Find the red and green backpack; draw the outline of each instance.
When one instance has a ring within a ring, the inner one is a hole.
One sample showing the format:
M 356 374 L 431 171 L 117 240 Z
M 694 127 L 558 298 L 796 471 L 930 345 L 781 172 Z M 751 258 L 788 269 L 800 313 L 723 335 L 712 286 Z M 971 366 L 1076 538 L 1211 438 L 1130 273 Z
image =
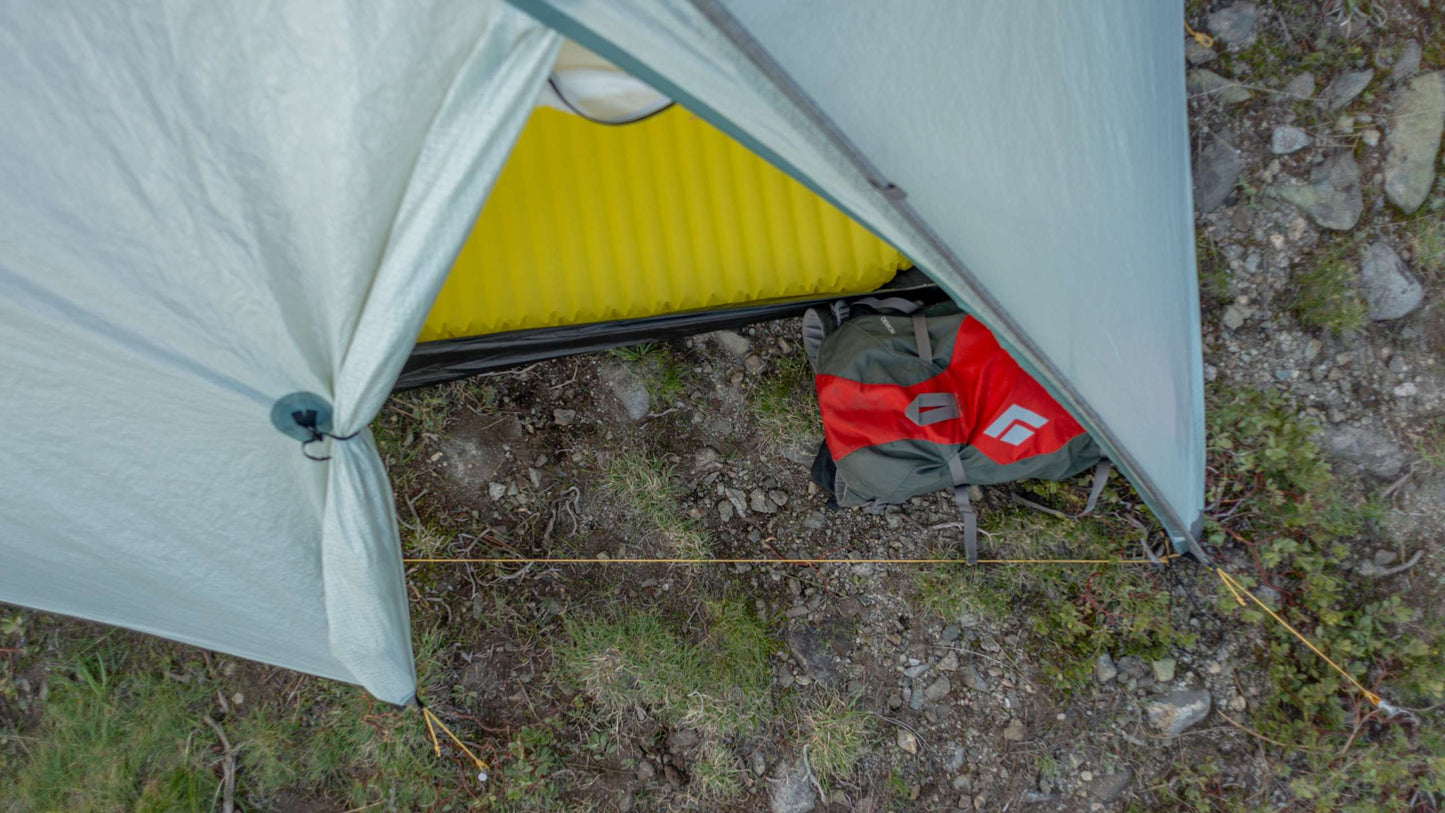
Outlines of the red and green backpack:
M 804 316 L 804 343 L 815 374 L 825 438 L 813 471 L 814 479 L 842 506 L 877 506 L 901 503 L 914 496 L 951 488 L 963 514 L 968 561 L 977 561 L 975 517 L 967 487 L 1029 479 L 1065 479 L 1097 465 L 1100 469 L 1084 513 L 1092 511 L 1109 469 L 1101 450 L 1075 419 L 1009 356 L 986 327 L 950 302 L 929 306 L 903 298 L 867 298 L 809 310 Z

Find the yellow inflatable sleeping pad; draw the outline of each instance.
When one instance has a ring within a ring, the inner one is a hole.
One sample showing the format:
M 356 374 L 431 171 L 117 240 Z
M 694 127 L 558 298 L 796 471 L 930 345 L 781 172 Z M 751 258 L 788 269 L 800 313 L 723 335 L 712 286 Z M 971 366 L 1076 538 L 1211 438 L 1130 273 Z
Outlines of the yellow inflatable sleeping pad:
M 419 338 L 425 341 L 535 328 L 617 320 L 786 299 L 859 293 L 877 288 L 909 263 L 901 254 L 791 178 L 688 111 L 675 106 L 641 123 L 610 127 L 545 107 L 533 114 L 457 260 Z

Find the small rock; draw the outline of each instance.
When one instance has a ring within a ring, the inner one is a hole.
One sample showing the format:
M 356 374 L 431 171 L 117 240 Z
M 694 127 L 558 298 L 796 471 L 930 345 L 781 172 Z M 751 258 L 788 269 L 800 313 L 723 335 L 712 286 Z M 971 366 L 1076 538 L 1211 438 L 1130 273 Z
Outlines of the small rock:
M 1217 133 L 1211 135 L 1195 157 L 1193 172 L 1195 209 L 1202 214 L 1219 209 L 1233 191 L 1243 168 L 1239 151 L 1232 146 L 1223 134 Z
M 1166 737 L 1176 737 L 1192 726 L 1203 720 L 1208 714 L 1211 706 L 1211 699 L 1209 693 L 1203 690 L 1180 690 L 1172 692 L 1147 703 L 1145 709 L 1149 722 Z
M 1188 71 L 1186 75 L 1186 88 L 1190 96 L 1202 96 L 1217 100 L 1227 105 L 1239 104 L 1252 99 L 1254 94 L 1240 83 L 1224 77 L 1208 69 L 1196 68 Z
M 1361 139 L 1368 147 L 1374 147 L 1378 145 L 1382 136 L 1381 132 L 1373 128 L 1364 130 L 1360 134 Z
M 948 651 L 938 663 L 936 667 L 939 671 L 948 672 L 955 672 L 959 667 L 959 661 L 956 653 L 952 651 Z
M 1173 680 L 1175 675 L 1177 663 L 1173 657 L 1165 657 L 1154 661 L 1151 664 L 1155 680 L 1160 683 L 1167 683 Z
M 794 766 L 785 761 L 779 763 L 775 781 L 769 783 L 769 801 L 771 813 L 811 813 L 815 808 L 818 800 L 809 777 L 807 768 L 801 760 Z
M 635 422 L 643 420 L 650 412 L 651 400 L 645 383 L 634 371 L 620 364 L 611 364 L 603 367 L 599 372 L 599 377 L 621 404 L 629 419 Z
M 1094 799 L 1105 804 L 1110 804 L 1118 800 L 1133 782 L 1134 778 L 1134 773 L 1131 767 L 1125 766 L 1120 772 L 1098 776 L 1086 781 L 1082 789 L 1085 794 Z
M 1349 150 L 1339 150 L 1312 169 L 1309 184 L 1297 183 L 1271 185 L 1265 190 L 1266 194 L 1294 205 L 1321 227 L 1342 231 L 1353 228 L 1363 210 L 1363 198 L 1359 182 L 1359 169 Z
M 945 751 L 950 755 L 945 769 L 951 772 L 956 772 L 962 769 L 967 759 L 967 753 L 964 747 L 960 744 L 956 742 L 950 742 L 945 745 Z
M 1414 78 L 1397 92 L 1394 100 L 1393 123 L 1386 138 L 1389 149 L 1385 165 L 1385 190 L 1387 198 L 1405 213 L 1412 213 L 1424 203 L 1434 183 L 1436 158 L 1445 126 L 1445 71 L 1434 71 Z
M 731 502 L 727 500 L 720 500 L 716 506 L 721 523 L 726 523 L 731 521 L 735 515 L 734 508 Z
M 655 765 L 649 760 L 643 760 L 638 766 L 636 770 L 636 776 L 641 781 L 649 781 L 655 776 L 656 772 Z
M 957 640 L 961 632 L 960 625 L 956 623 L 951 623 L 945 627 L 940 635 L 939 642 L 945 644 L 952 643 Z
M 749 756 L 749 765 L 753 773 L 758 776 L 762 776 L 766 772 L 767 762 L 761 750 L 756 750 Z
M 1399 475 L 1405 464 L 1404 451 L 1391 439 L 1375 431 L 1354 425 L 1341 425 L 1326 428 L 1319 434 L 1321 447 L 1328 454 L 1342 461 L 1356 465 L 1361 471 L 1382 479 L 1389 480 Z
M 990 689 L 990 684 L 980 675 L 975 667 L 971 664 L 964 667 L 962 671 L 964 684 L 972 691 L 985 692 Z
M 947 696 L 951 690 L 952 686 L 949 680 L 946 676 L 941 676 L 925 689 L 923 693 L 926 699 L 935 702 L 941 700 Z
M 1206 26 L 1215 37 L 1236 50 L 1252 44 L 1256 37 L 1255 28 L 1260 15 L 1259 8 L 1254 2 L 1241 2 L 1234 3 L 1210 14 L 1206 18 Z
M 787 493 L 781 490 L 774 489 L 768 492 L 768 497 L 771 502 L 780 507 L 785 506 L 789 499 Z
M 916 755 L 918 752 L 918 743 L 917 738 L 912 732 L 905 729 L 899 728 L 897 733 L 896 740 L 898 747 L 904 752 L 910 755 Z
M 1283 94 L 1299 99 L 1308 99 L 1314 96 L 1316 89 L 1316 83 L 1314 75 L 1310 72 L 1304 72 L 1293 78 L 1283 89 Z
M 1420 43 L 1412 39 L 1404 43 L 1396 59 L 1389 78 L 1391 83 L 1399 83 L 1414 76 L 1419 70 L 1421 62 L 1422 50 Z
M 1242 327 L 1246 319 L 1247 309 L 1236 304 L 1230 304 L 1225 310 L 1222 319 L 1224 326 L 1231 330 L 1237 330 Z
M 766 362 L 759 355 L 748 355 L 744 362 L 745 368 L 750 375 L 760 375 L 766 368 Z
M 1373 68 L 1357 71 L 1350 71 L 1340 75 L 1322 92 L 1320 102 L 1327 110 L 1332 111 L 1340 109 L 1346 106 L 1352 101 L 1368 86 L 1374 75 Z
M 1119 671 L 1112 658 L 1108 652 L 1102 652 L 1095 661 L 1094 670 L 1094 674 L 1097 681 L 1101 683 L 1107 683 L 1114 680 L 1117 676 Z
M 1281 126 L 1274 129 L 1271 139 L 1270 148 L 1274 154 L 1289 154 L 1308 146 L 1312 143 L 1312 139 L 1307 132 L 1300 128 L 1292 126 Z
M 1025 739 L 1027 732 L 1026 727 L 1022 720 L 1014 718 L 1008 724 L 1003 733 L 1004 739 L 1008 741 L 1018 742 Z
M 729 330 L 715 331 L 707 336 L 729 355 L 738 359 L 744 359 L 751 351 L 751 341 L 737 332 Z
M 1198 66 L 1206 63 L 1215 58 L 1216 54 L 1212 49 L 1204 46 L 1192 37 L 1185 37 L 1185 52 L 1186 62 L 1191 66 Z
M 1400 318 L 1416 310 L 1423 300 L 1423 286 L 1414 277 L 1392 247 L 1380 240 L 1368 247 L 1361 269 L 1361 277 L 1363 292 L 1368 305 L 1368 317 L 1374 321 L 1386 321 Z
M 724 491 L 725 496 L 732 505 L 737 515 L 746 517 L 748 513 L 747 500 L 746 496 L 740 489 L 728 487 Z
M 558 425 L 564 427 L 572 425 L 575 421 L 577 416 L 576 410 L 559 408 L 553 410 L 554 420 Z
M 850 596 L 843 599 L 839 602 L 838 609 L 840 615 L 845 618 L 853 618 L 861 614 L 863 607 L 861 602 L 855 597 Z
M 769 498 L 766 492 L 760 488 L 754 488 L 749 495 L 749 508 L 753 511 L 765 514 L 771 514 L 776 512 L 777 508 Z
M 690 729 L 683 729 L 672 732 L 667 738 L 667 744 L 669 749 L 675 753 L 684 752 L 696 746 L 700 740 L 698 733 Z
M 505 484 L 497 482 L 492 482 L 488 484 L 488 494 L 491 500 L 496 501 L 500 501 L 505 495 L 508 488 Z

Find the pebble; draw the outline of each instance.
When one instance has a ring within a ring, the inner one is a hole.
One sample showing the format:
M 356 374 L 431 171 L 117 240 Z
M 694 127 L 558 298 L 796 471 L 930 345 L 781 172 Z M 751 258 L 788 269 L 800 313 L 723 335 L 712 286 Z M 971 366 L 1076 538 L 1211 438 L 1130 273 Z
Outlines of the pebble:
M 1428 197 L 1435 180 L 1435 163 L 1445 126 L 1445 71 L 1436 71 L 1415 77 L 1397 91 L 1393 103 L 1394 111 L 1393 124 L 1386 139 L 1389 147 L 1385 167 L 1385 193 L 1390 202 L 1407 214 L 1415 212 Z
M 1300 99 L 1308 99 L 1314 96 L 1316 88 L 1315 76 L 1310 72 L 1304 72 L 1293 78 L 1283 89 L 1283 94 Z
M 1097 681 L 1101 683 L 1107 683 L 1114 680 L 1117 676 L 1119 671 L 1112 658 L 1108 652 L 1102 652 L 1095 661 L 1094 670 L 1094 674 Z
M 1201 690 L 1180 690 L 1172 692 L 1147 703 L 1145 709 L 1149 722 L 1166 737 L 1175 737 L 1204 719 L 1209 713 L 1211 702 L 1209 692 Z
M 1322 92 L 1322 102 L 1327 110 L 1332 111 L 1340 109 L 1348 105 L 1368 86 L 1374 75 L 1373 69 L 1344 72 Z
M 898 747 L 904 752 L 910 755 L 916 755 L 918 752 L 918 741 L 916 736 L 909 730 L 900 728 L 897 733 L 896 740 Z
M 1014 717 L 1009 723 L 1005 729 L 1003 735 L 1005 740 L 1017 742 L 1025 739 L 1027 732 L 1026 727 L 1022 720 Z
M 560 426 L 566 427 L 571 425 L 575 422 L 577 415 L 577 410 L 557 408 L 553 410 L 554 421 Z
M 1292 126 L 1281 126 L 1275 128 L 1271 137 L 1270 148 L 1273 153 L 1279 155 L 1293 153 L 1310 145 L 1314 141 L 1304 129 Z
M 954 672 L 959 668 L 959 664 L 957 654 L 952 651 L 948 651 L 938 663 L 936 668 L 941 671 L 948 672 Z
M 1362 288 L 1368 307 L 1368 316 L 1373 321 L 1386 321 L 1402 318 L 1420 307 L 1424 294 L 1423 286 L 1411 273 L 1396 251 L 1385 241 L 1376 241 L 1368 247 L 1360 271 Z
M 952 686 L 949 680 L 946 676 L 941 676 L 928 686 L 923 693 L 926 699 L 934 702 L 941 700 L 947 696 L 951 690 Z
M 1211 13 L 1206 17 L 1206 25 L 1211 33 L 1219 40 L 1236 50 L 1252 44 L 1256 37 L 1255 28 L 1260 15 L 1259 7 L 1253 2 L 1241 0 Z
M 1166 657 L 1153 661 L 1151 664 L 1155 680 L 1161 683 L 1168 683 L 1174 679 L 1176 670 L 1176 660 L 1172 657 Z

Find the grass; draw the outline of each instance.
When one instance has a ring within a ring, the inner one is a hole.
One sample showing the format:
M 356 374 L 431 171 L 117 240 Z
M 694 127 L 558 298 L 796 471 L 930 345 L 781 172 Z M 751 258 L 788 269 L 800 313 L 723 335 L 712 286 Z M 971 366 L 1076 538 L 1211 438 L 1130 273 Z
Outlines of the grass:
M 623 452 L 610 457 L 605 466 L 602 479 L 608 491 L 624 503 L 628 511 L 665 539 L 669 554 L 683 558 L 706 558 L 710 556 L 711 541 L 705 530 L 695 521 L 684 513 L 679 503 L 680 491 L 675 482 L 673 468 L 660 458 L 636 452 Z
M 1414 255 L 1414 263 L 1416 270 L 1429 280 L 1438 281 L 1445 277 L 1445 221 L 1440 213 L 1432 213 L 1431 216 L 1421 217 L 1413 221 L 1410 226 L 1408 240 Z
M 867 751 L 873 734 L 870 716 L 856 706 L 852 699 L 831 695 L 823 695 L 801 711 L 800 729 L 804 732 L 802 745 L 807 748 L 809 765 L 822 784 L 826 786 L 849 775 Z
M 655 400 L 669 407 L 674 407 L 684 399 L 691 377 L 690 370 L 675 358 L 670 348 L 661 343 L 644 343 L 608 351 L 609 355 L 630 364 L 641 374 L 647 385 L 649 393 Z
M 1357 285 L 1357 241 L 1349 238 L 1337 238 L 1332 246 L 1315 256 L 1296 278 L 1296 291 L 1293 307 L 1294 313 L 1303 325 L 1341 335 L 1354 332 L 1365 326 L 1367 319 L 1367 309 Z
M 571 619 L 567 622 L 565 639 L 557 648 L 560 674 L 587 694 L 604 717 L 616 722 L 640 707 L 668 726 L 697 730 L 706 737 L 727 737 L 756 731 L 771 711 L 769 656 L 778 649 L 762 621 L 736 602 L 722 602 L 711 605 L 711 623 L 702 641 L 688 640 L 656 613 L 630 610 L 614 618 Z
M 814 398 L 813 373 L 806 359 L 802 354 L 792 354 L 778 358 L 769 372 L 749 388 L 749 400 L 752 411 L 770 441 L 776 445 L 786 445 L 799 440 L 816 440 L 822 437 L 822 421 Z

